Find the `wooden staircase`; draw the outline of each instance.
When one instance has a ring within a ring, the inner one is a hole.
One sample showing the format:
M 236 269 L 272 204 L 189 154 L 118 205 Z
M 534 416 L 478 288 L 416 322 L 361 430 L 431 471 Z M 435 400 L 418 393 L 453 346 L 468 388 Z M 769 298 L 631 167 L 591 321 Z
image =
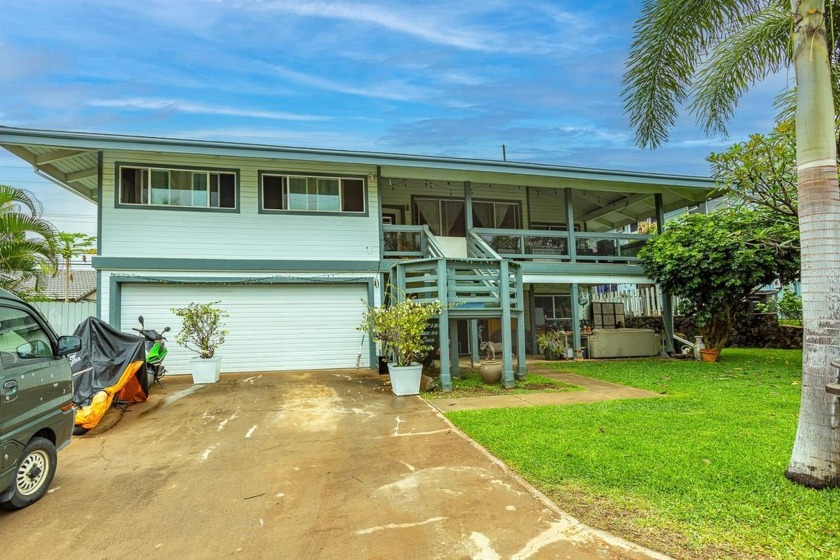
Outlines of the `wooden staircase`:
M 409 297 L 419 302 L 440 301 L 444 306 L 444 311 L 436 322 L 437 334 L 431 328 L 428 335 L 437 339 L 436 348 L 440 348 L 441 382 L 444 390 L 451 390 L 451 376 L 458 376 L 457 327 L 458 319 L 469 319 L 473 330 L 477 319 L 500 318 L 503 325 L 511 325 L 512 317 L 517 319 L 518 377 L 525 377 L 525 356 L 524 301 L 521 269 L 517 263 L 501 258 L 477 236 L 469 234 L 467 240 L 468 258 L 446 256 L 445 251 L 426 227 L 424 233 L 427 237 L 424 245 L 427 249 L 425 258 L 399 261 L 392 266 L 391 277 L 397 299 Z M 502 328 L 503 385 L 513 387 L 512 346 L 511 328 Z

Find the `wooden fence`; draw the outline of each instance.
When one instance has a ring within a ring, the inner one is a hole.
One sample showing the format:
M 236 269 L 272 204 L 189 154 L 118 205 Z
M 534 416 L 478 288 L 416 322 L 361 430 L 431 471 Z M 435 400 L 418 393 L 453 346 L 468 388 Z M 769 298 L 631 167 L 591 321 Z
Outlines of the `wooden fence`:
M 82 321 L 88 317 L 96 315 L 96 302 L 71 302 L 67 303 L 61 302 L 32 302 L 49 322 L 55 331 L 60 335 L 71 335 Z
M 624 303 L 624 314 L 627 316 L 662 316 L 662 305 L 661 292 L 658 286 L 653 286 L 630 290 L 593 294 L 591 298 L 593 302 L 609 303 Z M 673 298 L 673 309 L 677 310 L 679 302 L 678 298 Z

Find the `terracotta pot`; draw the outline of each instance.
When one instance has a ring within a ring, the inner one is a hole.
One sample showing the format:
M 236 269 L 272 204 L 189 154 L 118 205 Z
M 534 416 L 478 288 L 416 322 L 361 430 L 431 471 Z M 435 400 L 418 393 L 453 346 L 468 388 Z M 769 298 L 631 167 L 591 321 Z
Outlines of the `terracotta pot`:
M 479 373 L 484 383 L 494 385 L 499 383 L 501 379 L 503 366 L 501 361 L 495 360 L 488 360 L 480 362 L 479 366 Z
M 706 362 L 716 362 L 718 359 L 720 351 L 718 349 L 704 348 L 700 350 L 701 361 Z

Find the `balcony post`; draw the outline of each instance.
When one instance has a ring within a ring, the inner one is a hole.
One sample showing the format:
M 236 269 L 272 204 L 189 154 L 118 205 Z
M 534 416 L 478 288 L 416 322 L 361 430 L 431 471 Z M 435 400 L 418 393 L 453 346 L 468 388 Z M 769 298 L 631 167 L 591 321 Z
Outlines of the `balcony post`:
M 574 211 L 572 197 L 572 188 L 564 188 L 564 206 L 565 210 L 568 239 L 568 251 L 570 262 L 576 262 L 576 243 L 574 229 Z
M 664 341 L 664 351 L 666 354 L 673 355 L 675 351 L 674 344 L 674 321 L 672 299 L 671 294 L 664 290 L 660 289 L 661 302 L 663 323 L 665 340 Z M 661 233 L 664 229 L 664 207 L 662 194 L 655 194 L 656 221 L 657 227 L 657 234 Z
M 385 243 L 385 239 L 383 219 L 383 211 L 382 192 L 380 188 L 382 184 L 381 175 L 381 166 L 377 166 L 376 178 L 377 205 L 379 229 L 380 253 L 380 260 L 384 260 Z
M 473 229 L 474 225 L 473 223 L 472 200 L 472 196 L 471 181 L 465 181 L 464 184 L 465 216 L 465 223 L 466 231 L 469 232 Z

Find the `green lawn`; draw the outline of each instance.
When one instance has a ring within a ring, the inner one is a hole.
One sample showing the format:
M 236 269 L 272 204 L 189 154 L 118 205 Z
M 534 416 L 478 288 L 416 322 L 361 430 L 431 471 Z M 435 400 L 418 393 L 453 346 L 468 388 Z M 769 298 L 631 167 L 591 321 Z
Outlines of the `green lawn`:
M 555 368 L 664 393 L 668 398 L 543 407 L 454 412 L 446 415 L 458 426 L 584 522 L 681 558 L 840 558 L 840 490 L 814 491 L 794 485 L 783 477 L 794 439 L 800 395 L 800 351 L 725 349 L 718 364 L 657 359 L 587 362 L 557 362 Z
M 453 388 L 451 392 L 443 392 L 439 390 L 421 394 L 427 400 L 509 394 L 519 394 L 541 392 L 558 392 L 581 391 L 581 387 L 567 384 L 547 377 L 536 375 L 530 375 L 524 380 L 515 382 L 515 387 L 510 389 L 504 389 L 501 384 L 493 385 L 488 385 L 482 382 L 479 371 L 467 368 L 461 368 L 461 378 L 452 378 Z

